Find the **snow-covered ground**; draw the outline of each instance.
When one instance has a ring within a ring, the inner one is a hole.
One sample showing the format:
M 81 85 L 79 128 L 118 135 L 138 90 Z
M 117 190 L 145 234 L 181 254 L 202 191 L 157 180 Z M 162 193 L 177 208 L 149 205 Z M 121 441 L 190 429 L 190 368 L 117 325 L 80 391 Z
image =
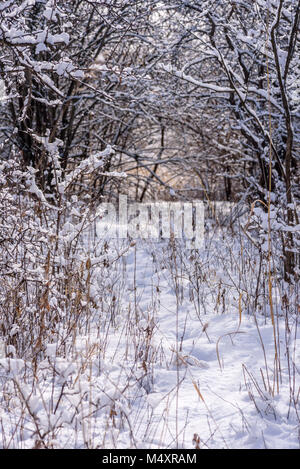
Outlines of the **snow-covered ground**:
M 7 448 L 53 447 L 61 448 L 299 448 L 299 365 L 300 351 L 296 317 L 285 317 L 280 300 L 276 299 L 276 322 L 275 327 L 280 369 L 274 368 L 274 329 L 270 318 L 258 301 L 257 311 L 251 309 L 252 302 L 247 300 L 247 292 L 254 288 L 245 269 L 245 276 L 221 264 L 215 250 L 205 251 L 196 260 L 165 243 L 138 242 L 130 247 L 106 272 L 97 269 L 91 281 L 95 304 L 89 321 L 72 335 L 66 334 L 66 343 L 60 338 L 45 346 L 45 358 L 35 365 L 17 357 L 5 358 L 3 349 L 0 365 L 2 395 L 0 413 L 0 446 Z M 99 290 L 103 296 L 103 285 L 108 293 L 104 308 L 100 308 Z

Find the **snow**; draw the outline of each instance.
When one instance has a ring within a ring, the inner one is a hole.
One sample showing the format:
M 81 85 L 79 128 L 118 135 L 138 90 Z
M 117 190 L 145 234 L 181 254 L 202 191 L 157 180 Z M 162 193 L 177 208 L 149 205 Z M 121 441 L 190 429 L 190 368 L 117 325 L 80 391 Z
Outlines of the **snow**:
M 72 3 L 53 0 L 2 1 L 0 39 L 4 44 L 0 102 L 3 112 L 4 159 L 1 164 L 0 274 L 1 278 L 0 357 L 0 448 L 194 448 L 236 448 L 251 449 L 300 447 L 300 385 L 299 284 L 284 279 L 288 251 L 299 252 L 299 220 L 287 224 L 284 215 L 284 169 L 275 176 L 269 216 L 256 199 L 251 210 L 246 206 L 244 225 L 239 225 L 236 217 L 225 217 L 224 203 L 220 206 L 222 230 L 211 220 L 205 225 L 206 235 L 202 248 L 190 250 L 176 238 L 160 240 L 158 226 L 152 226 L 144 240 L 135 239 L 142 231 L 140 226 L 149 221 L 147 204 L 132 204 L 128 212 L 133 218 L 139 210 L 139 216 L 127 231 L 127 206 L 122 204 L 109 217 L 109 204 L 98 205 L 93 190 L 107 178 L 115 189 L 120 178 L 129 192 L 133 189 L 134 171 L 121 172 L 125 154 L 151 173 L 149 180 L 142 170 L 141 181 L 161 180 L 150 168 L 159 127 L 161 144 L 155 165 L 175 163 L 177 174 L 207 161 L 216 178 L 221 178 L 228 163 L 231 181 L 241 177 L 247 200 L 253 197 L 252 186 L 260 190 L 259 175 L 253 163 L 256 154 L 267 164 L 271 142 L 274 155 L 283 154 L 285 111 L 281 103 L 287 98 L 293 125 L 299 108 L 297 47 L 292 52 L 294 8 L 268 2 L 270 24 L 266 25 L 265 0 L 257 0 L 254 10 L 242 0 L 233 1 L 226 21 L 226 2 L 206 2 L 200 10 L 189 2 L 156 2 L 151 14 L 129 2 L 80 2 L 74 10 Z M 41 149 L 39 168 L 14 166 L 25 157 L 23 138 Z M 57 188 L 57 200 L 43 189 L 42 171 L 52 167 L 51 183 Z M 39 126 L 39 113 L 29 109 L 36 102 L 43 104 L 44 124 Z M 168 195 L 179 200 L 180 191 L 166 185 Z M 161 235 L 171 230 L 161 213 Z M 116 134 L 111 145 L 98 152 L 107 137 Z M 284 76 L 285 93 L 279 86 L 280 71 Z M 173 229 L 182 217 L 173 213 Z M 134 56 L 135 45 L 142 52 L 136 61 Z M 185 156 L 175 154 L 182 143 Z M 208 154 L 214 144 L 220 152 Z M 275 26 L 274 41 L 267 39 Z M 6 160 L 12 149 L 16 159 Z M 292 190 L 297 182 L 293 168 Z M 97 219 L 107 222 L 103 231 Z M 116 170 L 107 172 L 106 163 Z
M 35 443 L 34 435 L 37 425 L 41 433 L 50 432 L 51 444 L 56 448 L 110 447 L 125 448 L 193 448 L 193 437 L 198 434 L 201 448 L 295 448 L 299 447 L 297 415 L 290 405 L 290 384 L 286 354 L 286 345 L 292 350 L 295 363 L 299 360 L 299 337 L 294 335 L 286 344 L 285 318 L 278 316 L 278 332 L 281 351 L 281 375 L 280 392 L 271 393 L 274 381 L 274 339 L 271 319 L 266 315 L 238 309 L 238 297 L 233 288 L 225 309 L 212 301 L 211 288 L 228 279 L 225 271 L 221 269 L 212 272 L 201 294 L 201 314 L 197 314 L 188 293 L 190 281 L 184 281 L 178 290 L 172 273 L 167 242 L 154 243 L 138 241 L 126 250 L 121 246 L 115 246 L 124 253 L 115 266 L 116 271 L 112 276 L 125 290 L 118 296 L 119 310 L 112 322 L 98 311 L 87 332 L 73 336 L 72 353 L 63 353 L 57 341 L 46 345 L 45 358 L 34 371 L 31 364 L 16 358 L 0 358 L 0 377 L 8 396 L 16 387 L 21 391 L 12 397 L 9 409 L 2 409 L 0 445 L 21 448 L 32 448 Z M 106 282 L 101 267 L 95 267 L 98 273 L 91 281 L 96 294 Z M 13 426 L 24 412 L 28 423 L 21 436 L 15 438 Z M 201 255 L 203 266 L 208 261 L 213 262 L 204 250 Z M 294 389 L 299 385 L 299 377 L 295 376 Z M 295 324 L 291 317 L 290 328 L 295 332 Z M 38 377 L 38 384 L 29 384 L 34 382 L 34 376 Z

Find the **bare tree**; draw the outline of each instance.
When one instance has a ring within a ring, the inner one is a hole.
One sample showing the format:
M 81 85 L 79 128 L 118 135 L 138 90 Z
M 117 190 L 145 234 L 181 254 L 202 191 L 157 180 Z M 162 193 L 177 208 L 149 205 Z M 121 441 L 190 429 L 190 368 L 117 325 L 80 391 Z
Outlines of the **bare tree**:
M 288 234 L 284 234 L 285 264 L 286 273 L 291 273 L 295 264 L 295 246 L 292 234 L 294 222 L 299 223 L 296 209 L 299 193 L 297 182 L 299 167 L 299 99 L 297 95 L 297 83 L 299 79 L 299 63 L 300 51 L 297 39 L 299 28 L 300 2 L 287 0 L 269 1 L 216 1 L 192 2 L 180 0 L 163 2 L 174 11 L 173 27 L 178 38 L 170 44 L 169 60 L 164 60 L 161 67 L 170 76 L 186 83 L 187 90 L 194 95 L 196 104 L 191 107 L 191 113 L 206 112 L 212 101 L 223 117 L 217 119 L 227 123 L 227 129 L 224 125 L 219 129 L 228 132 L 232 128 L 238 136 L 243 155 L 241 161 L 247 162 L 247 170 L 238 174 L 240 178 L 244 178 L 252 196 L 257 197 L 267 204 L 273 203 L 277 208 L 282 207 L 284 217 L 288 227 Z
M 0 11 L 1 22 L 0 37 L 4 52 L 0 59 L 1 75 L 5 83 L 8 98 L 4 111 L 1 132 L 7 146 L 7 154 L 14 148 L 25 165 L 36 167 L 40 187 L 50 193 L 54 192 L 55 183 L 49 146 L 56 141 L 63 177 L 66 170 L 88 157 L 91 152 L 101 151 L 109 144 L 122 149 L 128 140 L 131 130 L 136 127 L 135 122 L 145 115 L 141 105 L 147 84 L 140 71 L 144 54 L 143 45 L 147 42 L 148 18 L 151 14 L 152 2 L 105 1 L 101 2 L 81 0 L 73 2 L 50 0 L 38 3 L 29 1 L 6 2 Z M 96 193 L 102 194 L 108 177 L 99 175 L 94 182 Z M 103 162 L 102 172 L 107 172 L 111 166 L 118 167 L 111 154 Z

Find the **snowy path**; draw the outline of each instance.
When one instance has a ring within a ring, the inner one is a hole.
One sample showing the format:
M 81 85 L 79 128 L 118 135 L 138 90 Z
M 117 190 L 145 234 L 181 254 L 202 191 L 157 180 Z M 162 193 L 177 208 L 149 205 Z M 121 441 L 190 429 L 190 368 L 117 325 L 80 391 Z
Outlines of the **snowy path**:
M 266 379 L 265 360 L 258 332 L 253 317 L 243 315 L 240 327 L 238 314 L 229 311 L 224 314 L 209 313 L 200 318 L 207 328 L 205 334 L 190 302 L 185 299 L 177 309 L 174 290 L 163 270 L 156 272 L 157 267 L 147 249 L 138 248 L 127 259 L 127 284 L 133 299 L 133 287 L 136 282 L 136 298 L 141 314 L 151 309 L 153 294 L 159 284 L 159 291 L 155 303 L 159 305 L 155 314 L 155 326 L 154 342 L 161 345 L 167 357 L 166 367 L 154 367 L 154 381 L 151 391 L 146 398 L 154 411 L 157 428 L 153 424 L 153 438 L 142 443 L 160 447 L 162 441 L 173 448 L 175 443 L 183 447 L 191 447 L 193 435 L 198 434 L 201 441 L 200 446 L 227 448 L 298 448 L 298 440 L 296 420 L 291 419 L 287 421 L 289 398 L 287 367 L 282 368 L 283 382 L 280 395 L 273 398 L 262 388 L 265 400 L 259 398 L 252 381 L 251 386 L 260 414 L 249 397 L 243 372 L 243 365 L 248 384 L 250 380 L 247 371 L 254 376 L 257 381 L 261 382 L 261 369 Z M 260 318 L 259 329 L 265 347 L 269 378 L 272 384 L 272 364 L 274 355 L 273 330 L 271 322 Z M 176 331 L 178 327 L 179 344 L 176 348 Z M 203 402 L 195 389 L 194 382 L 201 393 Z M 281 340 L 281 352 L 284 357 L 284 344 Z M 284 337 L 284 325 L 282 320 L 282 337 Z M 176 349 L 179 357 L 176 361 Z M 176 440 L 176 434 L 179 430 L 179 436 Z
M 100 267 L 93 278 L 91 292 L 98 293 L 88 321 L 83 317 L 83 326 L 73 334 L 67 334 L 66 348 L 60 348 L 55 340 L 45 346 L 45 355 L 36 369 L 23 359 L 0 356 L 0 378 L 4 397 L 0 411 L 0 445 L 11 448 L 33 448 L 44 434 L 46 448 L 193 448 L 194 436 L 200 448 L 299 448 L 298 421 L 294 408 L 300 406 L 298 401 L 290 405 L 290 385 L 296 390 L 292 395 L 297 396 L 299 385 L 299 373 L 289 380 L 285 349 L 285 326 L 283 317 L 278 319 L 281 371 L 280 393 L 273 396 L 264 388 L 268 381 L 272 387 L 274 351 L 272 321 L 261 316 L 257 317 L 258 329 L 253 316 L 242 311 L 240 324 L 238 299 L 232 290 L 221 308 L 215 305 L 215 286 L 211 286 L 208 278 L 202 283 L 200 313 L 198 318 L 189 290 L 189 284 L 183 271 L 174 275 L 174 267 L 163 245 L 152 246 L 148 243 L 132 247 L 115 263 L 107 268 Z M 297 367 L 300 358 L 299 338 L 297 349 L 290 340 L 291 359 Z M 116 259 L 116 251 L 112 249 L 112 256 Z

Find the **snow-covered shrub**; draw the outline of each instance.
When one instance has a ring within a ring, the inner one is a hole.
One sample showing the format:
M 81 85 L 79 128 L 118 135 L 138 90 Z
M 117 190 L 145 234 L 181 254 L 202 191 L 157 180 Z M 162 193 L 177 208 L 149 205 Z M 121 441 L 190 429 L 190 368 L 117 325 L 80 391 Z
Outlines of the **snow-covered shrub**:
M 38 188 L 35 177 L 36 170 L 30 167 L 24 170 L 16 159 L 1 162 L 0 169 L 0 255 L 0 297 L 0 314 L 1 334 L 4 338 L 8 356 L 26 356 L 36 359 L 42 357 L 48 343 L 59 342 L 63 350 L 67 336 L 72 333 L 74 326 L 80 328 L 96 310 L 96 303 L 104 296 L 103 291 L 108 289 L 109 278 L 112 271 L 109 260 L 111 252 L 101 239 L 95 249 L 90 251 L 88 243 L 93 234 L 94 219 L 97 215 L 88 203 L 68 193 L 77 177 L 95 169 L 96 157 L 93 156 L 62 182 L 56 176 L 59 198 L 57 205 L 53 205 L 47 201 L 42 191 Z M 97 168 L 102 163 L 97 160 Z

